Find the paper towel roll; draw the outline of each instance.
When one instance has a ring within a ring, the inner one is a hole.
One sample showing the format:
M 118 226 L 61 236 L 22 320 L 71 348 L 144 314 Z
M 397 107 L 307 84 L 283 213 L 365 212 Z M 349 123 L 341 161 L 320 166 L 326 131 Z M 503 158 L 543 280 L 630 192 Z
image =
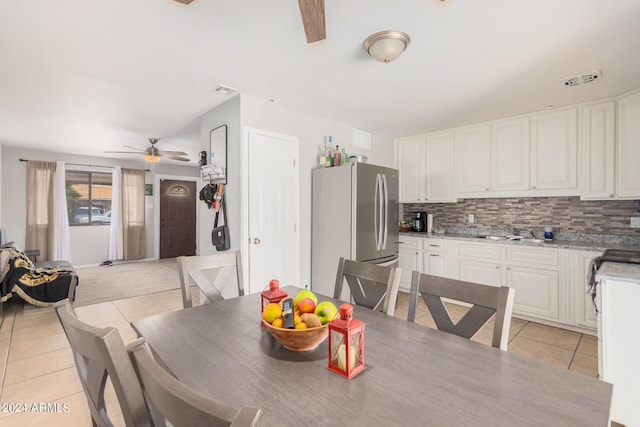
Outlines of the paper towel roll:
M 427 231 L 428 233 L 432 233 L 433 229 L 433 214 L 428 214 L 427 217 Z

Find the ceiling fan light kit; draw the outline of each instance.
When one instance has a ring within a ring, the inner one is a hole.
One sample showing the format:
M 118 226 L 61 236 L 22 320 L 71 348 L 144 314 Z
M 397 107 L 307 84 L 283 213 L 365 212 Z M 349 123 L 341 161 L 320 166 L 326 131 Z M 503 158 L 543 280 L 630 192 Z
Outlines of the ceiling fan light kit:
M 391 30 L 386 30 L 370 35 L 364 42 L 363 47 L 368 54 L 379 62 L 388 63 L 398 58 L 406 49 L 410 42 L 410 38 L 409 35 L 401 31 Z
M 161 158 L 159 156 L 151 155 L 146 155 L 145 154 L 144 159 L 146 162 L 155 163 L 159 162 Z
M 147 162 L 152 163 L 156 163 L 160 161 L 162 157 L 166 157 L 166 158 L 185 162 L 189 162 L 191 160 L 185 157 L 187 153 L 180 151 L 172 151 L 160 150 L 155 147 L 155 144 L 159 142 L 157 138 L 147 138 L 151 146 L 145 149 L 141 149 L 124 145 L 125 147 L 136 151 L 105 151 L 105 153 L 132 154 L 143 155 L 143 159 Z

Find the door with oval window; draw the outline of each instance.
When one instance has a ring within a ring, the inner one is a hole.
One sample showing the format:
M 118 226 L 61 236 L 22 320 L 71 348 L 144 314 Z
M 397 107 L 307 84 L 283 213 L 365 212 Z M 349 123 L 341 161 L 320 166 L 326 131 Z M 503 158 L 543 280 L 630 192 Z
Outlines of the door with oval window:
M 197 198 L 195 181 L 178 181 L 160 179 L 160 259 L 182 256 L 191 256 L 196 254 L 196 208 Z

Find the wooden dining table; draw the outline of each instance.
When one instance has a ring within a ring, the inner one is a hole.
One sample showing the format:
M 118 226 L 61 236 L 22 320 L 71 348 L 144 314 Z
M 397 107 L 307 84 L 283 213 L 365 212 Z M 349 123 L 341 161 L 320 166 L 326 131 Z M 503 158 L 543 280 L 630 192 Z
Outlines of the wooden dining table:
M 367 324 L 364 331 L 366 369 L 354 378 L 346 379 L 327 369 L 328 345 L 326 340 L 314 350 L 306 352 L 288 351 L 260 325 L 260 293 L 244 296 L 132 321 L 132 326 L 148 343 L 163 365 L 182 382 L 205 395 L 235 407 L 250 406 L 263 408 L 260 426 L 516 426 L 606 426 L 609 420 L 612 386 L 605 382 L 398 318 L 354 306 L 354 316 Z M 300 290 L 295 287 L 285 287 L 285 291 L 293 297 Z M 318 294 L 319 301 L 329 300 L 339 306 L 339 301 Z

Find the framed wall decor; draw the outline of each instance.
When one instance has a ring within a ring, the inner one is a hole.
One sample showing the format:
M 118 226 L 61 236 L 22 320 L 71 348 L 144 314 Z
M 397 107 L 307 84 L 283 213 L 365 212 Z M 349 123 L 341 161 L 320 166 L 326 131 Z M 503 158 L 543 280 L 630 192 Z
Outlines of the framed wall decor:
M 144 188 L 145 196 L 152 196 L 153 194 L 153 184 L 145 184 Z

